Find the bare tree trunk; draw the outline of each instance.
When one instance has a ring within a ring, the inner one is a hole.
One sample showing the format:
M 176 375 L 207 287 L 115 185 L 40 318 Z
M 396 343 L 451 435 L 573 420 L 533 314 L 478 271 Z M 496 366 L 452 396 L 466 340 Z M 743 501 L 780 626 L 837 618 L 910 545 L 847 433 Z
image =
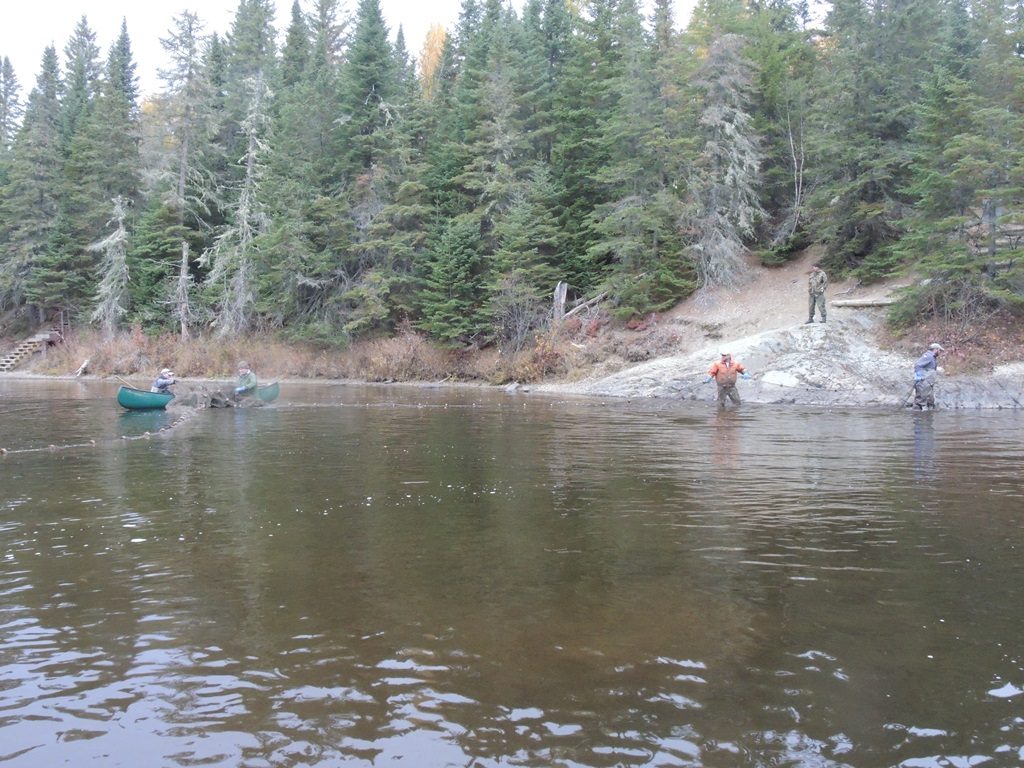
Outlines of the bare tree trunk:
M 787 108 L 787 125 L 792 167 L 794 192 L 792 221 L 789 233 L 790 237 L 796 232 L 800 219 L 803 202 L 805 154 L 803 135 L 802 117 L 800 121 L 799 136 L 795 138 L 790 111 Z
M 189 270 L 189 243 L 183 239 L 181 245 L 181 260 L 179 270 L 177 297 L 178 313 L 180 321 L 180 336 L 182 341 L 187 341 L 190 337 L 188 321 L 191 314 L 189 300 L 190 275 Z
M 565 307 L 568 285 L 563 281 L 559 281 L 556 286 L 554 293 L 553 304 L 553 318 L 555 323 L 561 322 L 565 316 Z

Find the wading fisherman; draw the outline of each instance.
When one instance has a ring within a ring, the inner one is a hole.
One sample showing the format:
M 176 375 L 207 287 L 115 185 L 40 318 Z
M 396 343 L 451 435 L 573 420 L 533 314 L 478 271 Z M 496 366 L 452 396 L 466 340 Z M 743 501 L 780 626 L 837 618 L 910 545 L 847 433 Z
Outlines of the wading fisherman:
M 818 264 L 814 264 L 811 269 L 808 280 L 809 302 L 809 318 L 805 324 L 809 324 L 814 322 L 815 310 L 817 308 L 820 314 L 822 323 L 826 323 L 826 305 L 825 294 L 828 284 L 828 277 Z
M 170 386 L 177 383 L 173 373 L 170 369 L 165 368 L 160 371 L 158 376 L 153 383 L 150 391 L 156 393 L 162 393 L 171 394 Z
M 725 407 L 727 398 L 732 400 L 738 406 L 741 402 L 736 386 L 737 375 L 747 380 L 749 376 L 743 364 L 733 360 L 731 353 L 727 352 L 721 352 L 721 359 L 713 363 L 703 383 L 708 383 L 713 379 L 717 382 L 718 394 L 717 398 L 720 407 Z
M 918 410 L 935 408 L 934 388 L 938 370 L 938 360 L 940 353 L 944 352 L 944 348 L 938 343 L 931 343 L 928 348 L 916 362 L 914 368 L 914 402 L 913 407 Z

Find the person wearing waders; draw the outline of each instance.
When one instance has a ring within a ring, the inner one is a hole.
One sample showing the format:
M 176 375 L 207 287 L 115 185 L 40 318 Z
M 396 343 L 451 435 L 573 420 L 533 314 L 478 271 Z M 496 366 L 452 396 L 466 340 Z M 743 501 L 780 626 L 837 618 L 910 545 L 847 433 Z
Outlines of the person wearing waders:
M 809 318 L 805 324 L 813 323 L 816 307 L 820 315 L 822 324 L 826 322 L 826 305 L 825 294 L 828 284 L 828 277 L 818 264 L 814 264 L 811 269 L 808 281 L 809 301 Z
M 932 343 L 917 361 L 914 367 L 914 400 L 913 407 L 918 410 L 935 409 L 934 389 L 938 368 L 938 356 L 945 350 L 939 343 Z
M 740 405 L 741 401 L 736 386 L 737 375 L 747 380 L 749 376 L 742 364 L 734 360 L 730 352 L 721 352 L 721 359 L 713 363 L 704 382 L 708 383 L 713 379 L 717 382 L 718 394 L 717 398 L 720 407 L 726 407 L 726 402 L 729 398 L 736 405 Z

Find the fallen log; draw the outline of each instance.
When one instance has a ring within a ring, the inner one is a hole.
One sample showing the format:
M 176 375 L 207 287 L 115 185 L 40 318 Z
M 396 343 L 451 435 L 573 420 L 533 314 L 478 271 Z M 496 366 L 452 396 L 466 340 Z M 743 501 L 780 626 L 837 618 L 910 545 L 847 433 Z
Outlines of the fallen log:
M 584 310 L 592 307 L 599 303 L 609 295 L 609 291 L 605 291 L 591 299 L 582 303 L 564 314 L 564 319 L 567 319 Z
M 836 300 L 830 302 L 833 307 L 863 308 L 889 306 L 895 303 L 897 299 L 886 297 L 881 297 L 877 298 L 852 299 Z

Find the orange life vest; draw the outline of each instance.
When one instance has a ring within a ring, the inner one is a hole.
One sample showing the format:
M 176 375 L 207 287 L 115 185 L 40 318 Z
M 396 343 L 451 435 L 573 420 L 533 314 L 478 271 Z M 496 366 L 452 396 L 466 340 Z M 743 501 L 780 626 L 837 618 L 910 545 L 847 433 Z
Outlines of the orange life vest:
M 743 365 L 737 361 L 730 359 L 729 364 L 721 360 L 714 362 L 708 372 L 708 375 L 713 377 L 719 385 L 735 385 L 738 374 L 744 373 L 745 369 Z

